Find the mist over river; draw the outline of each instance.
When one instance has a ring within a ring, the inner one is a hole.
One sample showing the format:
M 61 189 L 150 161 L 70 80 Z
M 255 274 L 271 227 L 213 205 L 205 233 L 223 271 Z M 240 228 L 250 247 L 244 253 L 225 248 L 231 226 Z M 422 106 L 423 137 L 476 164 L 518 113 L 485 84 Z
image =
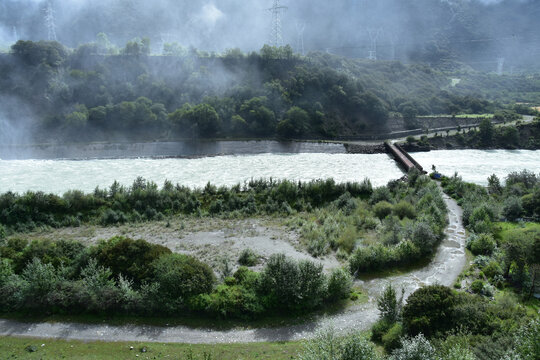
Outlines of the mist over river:
M 0 193 L 11 191 L 22 193 L 29 190 L 60 194 L 74 188 L 91 193 L 98 185 L 101 189 L 108 187 L 116 180 L 124 185 L 131 185 L 137 176 L 156 182 L 160 187 L 166 179 L 189 187 L 203 187 L 209 182 L 219 186 L 241 184 L 252 179 L 267 178 L 309 181 L 316 179 L 334 178 L 337 182 L 360 181 L 367 177 L 371 180 L 374 186 L 380 186 L 403 175 L 393 159 L 385 154 L 366 155 L 350 154 L 302 153 L 298 154 L 279 154 L 235 155 L 188 159 L 116 159 L 94 160 L 0 160 Z M 536 172 L 540 172 L 540 151 L 490 151 L 462 150 L 458 151 L 439 151 L 412 154 L 428 171 L 433 163 L 441 173 L 451 175 L 456 171 L 467 181 L 485 185 L 487 177 L 494 173 L 503 178 L 510 172 L 526 169 Z

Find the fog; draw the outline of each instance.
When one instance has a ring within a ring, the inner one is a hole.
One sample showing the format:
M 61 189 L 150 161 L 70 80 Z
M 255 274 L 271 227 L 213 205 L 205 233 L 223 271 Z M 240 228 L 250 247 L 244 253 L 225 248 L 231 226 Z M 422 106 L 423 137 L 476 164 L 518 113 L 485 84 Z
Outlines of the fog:
M 282 0 L 281 5 L 287 7 L 282 14 L 283 42 L 292 46 L 298 52 L 320 51 L 361 58 L 395 59 L 413 62 L 422 51 L 449 51 L 460 60 L 470 62 L 494 61 L 501 56 L 510 59 L 516 64 L 527 64 L 540 53 L 540 26 L 538 20 L 540 13 L 540 0 L 346 0 L 340 1 Z M 50 38 L 46 18 L 46 8 L 50 2 L 53 13 L 57 40 L 71 47 L 95 40 L 97 33 L 104 32 L 118 47 L 134 37 L 150 37 L 153 53 L 160 53 L 164 43 L 176 42 L 187 47 L 192 46 L 203 50 L 220 52 L 229 48 L 239 48 L 245 51 L 259 50 L 264 44 L 270 42 L 272 0 L 223 0 L 219 1 L 205 0 L 182 1 L 174 0 L 2 0 L 0 7 L 0 47 L 6 48 L 17 39 L 41 40 Z

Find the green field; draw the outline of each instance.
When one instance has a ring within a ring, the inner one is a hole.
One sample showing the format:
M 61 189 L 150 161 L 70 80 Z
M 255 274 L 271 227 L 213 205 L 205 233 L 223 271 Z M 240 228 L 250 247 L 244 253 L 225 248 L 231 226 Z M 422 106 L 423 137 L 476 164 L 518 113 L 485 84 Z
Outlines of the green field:
M 189 359 L 197 360 L 238 359 L 288 359 L 295 358 L 302 348 L 302 342 L 270 343 L 231 344 L 201 345 L 127 342 L 89 342 L 26 338 L 0 337 L 0 359 L 98 359 L 102 360 L 113 359 Z M 147 352 L 142 352 L 145 347 Z

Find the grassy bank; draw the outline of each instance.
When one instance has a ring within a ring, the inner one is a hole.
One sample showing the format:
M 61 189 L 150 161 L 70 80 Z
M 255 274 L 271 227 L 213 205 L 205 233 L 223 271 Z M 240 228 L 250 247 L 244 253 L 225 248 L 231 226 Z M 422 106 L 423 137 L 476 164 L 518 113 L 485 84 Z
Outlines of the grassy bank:
M 113 359 L 195 359 L 211 360 L 220 359 L 290 359 L 295 357 L 302 347 L 302 342 L 271 343 L 227 344 L 203 345 L 126 342 L 89 342 L 26 338 L 0 337 L 0 353 L 2 358 L 45 359 L 98 359 L 102 360 Z M 146 352 L 141 351 L 146 348 Z

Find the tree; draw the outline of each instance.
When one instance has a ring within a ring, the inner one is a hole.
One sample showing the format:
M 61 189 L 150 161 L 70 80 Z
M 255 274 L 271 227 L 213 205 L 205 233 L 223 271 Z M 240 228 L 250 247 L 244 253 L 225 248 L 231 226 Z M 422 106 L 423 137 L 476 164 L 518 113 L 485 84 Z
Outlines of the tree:
M 141 239 L 135 240 L 121 236 L 117 236 L 99 244 L 95 250 L 93 250 L 94 255 L 100 264 L 111 269 L 116 277 L 122 275 L 132 280 L 139 285 L 145 281 L 149 281 L 152 276 L 152 271 L 151 264 L 160 257 L 172 253 L 169 249 L 161 245 L 149 243 Z
M 163 297 L 165 303 L 169 302 L 172 306 L 176 305 L 184 306 L 189 298 L 201 294 L 207 294 L 211 292 L 215 282 L 215 275 L 210 267 L 193 257 L 181 254 L 170 254 L 161 257 L 154 262 L 152 266 L 155 280 L 159 285 L 160 293 Z
M 286 114 L 284 119 L 277 125 L 277 130 L 278 134 L 286 138 L 289 138 L 297 136 L 301 136 L 308 130 L 309 122 L 309 117 L 308 113 L 304 110 L 300 108 L 295 106 L 288 110 Z
M 391 323 L 398 321 L 401 315 L 401 311 L 403 296 L 403 292 L 399 301 L 397 298 L 396 292 L 390 283 L 385 288 L 381 296 L 377 298 L 377 307 L 380 313 L 380 318 Z
M 402 113 L 403 118 L 407 129 L 414 129 L 418 127 L 417 119 L 416 118 L 418 114 L 418 110 L 412 104 L 404 107 L 401 113 Z
M 403 323 L 405 328 L 409 334 L 414 335 L 422 333 L 429 337 L 430 336 L 451 329 L 452 325 L 452 312 L 453 308 L 456 303 L 456 296 L 450 288 L 440 285 L 431 285 L 420 288 L 410 295 L 403 309 Z
M 502 193 L 502 187 L 499 178 L 494 174 L 492 174 L 492 175 L 488 177 L 488 193 L 494 195 L 501 195 Z
M 488 146 L 492 144 L 494 132 L 494 126 L 490 120 L 486 118 L 484 118 L 480 123 L 479 127 L 479 131 L 480 141 L 483 146 Z
M 261 136 L 270 136 L 275 133 L 276 125 L 274 112 L 266 107 L 267 99 L 266 97 L 255 97 L 243 103 L 240 108 L 240 112 L 243 118 L 248 124 L 250 130 L 253 134 Z

